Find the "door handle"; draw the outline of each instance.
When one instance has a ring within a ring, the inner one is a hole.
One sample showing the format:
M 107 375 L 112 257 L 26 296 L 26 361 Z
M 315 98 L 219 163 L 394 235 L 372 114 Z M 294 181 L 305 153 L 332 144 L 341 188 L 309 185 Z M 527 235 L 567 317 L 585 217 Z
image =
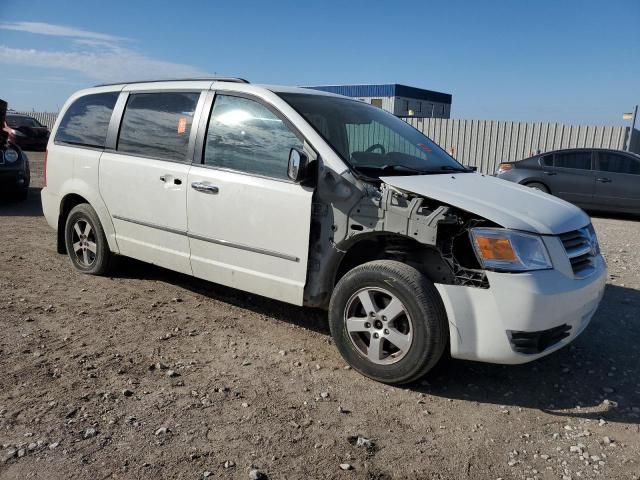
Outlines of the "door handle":
M 191 187 L 197 191 L 204 193 L 211 194 L 216 194 L 219 192 L 219 188 L 217 186 L 211 185 L 207 183 L 197 182 L 192 182 Z
M 596 179 L 598 182 L 605 183 L 611 183 L 612 181 L 611 179 L 604 177 L 600 177 Z
M 556 172 L 548 171 L 543 171 L 544 174 L 549 175 L 557 175 L 557 173 Z

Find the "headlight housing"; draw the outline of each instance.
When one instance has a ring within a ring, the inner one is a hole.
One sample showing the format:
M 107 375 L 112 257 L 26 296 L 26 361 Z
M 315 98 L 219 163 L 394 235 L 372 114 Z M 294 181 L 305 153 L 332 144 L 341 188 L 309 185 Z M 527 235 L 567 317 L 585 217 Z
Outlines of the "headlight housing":
M 497 270 L 518 272 L 549 269 L 554 268 L 541 236 L 502 228 L 471 228 L 470 233 L 473 247 L 480 264 L 485 268 Z
M 9 149 L 5 150 L 4 155 L 5 160 L 9 163 L 13 163 L 17 161 L 19 157 L 19 155 L 17 151 L 13 149 Z

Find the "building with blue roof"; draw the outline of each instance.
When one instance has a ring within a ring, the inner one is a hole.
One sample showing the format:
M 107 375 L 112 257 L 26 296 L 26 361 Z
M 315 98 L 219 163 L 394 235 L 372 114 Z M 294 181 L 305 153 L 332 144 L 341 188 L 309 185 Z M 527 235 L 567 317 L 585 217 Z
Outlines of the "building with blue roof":
M 452 98 L 451 94 L 444 93 L 398 84 L 378 84 L 376 85 L 342 85 L 310 86 L 309 88 L 333 93 L 355 98 L 383 109 L 399 117 L 450 118 Z

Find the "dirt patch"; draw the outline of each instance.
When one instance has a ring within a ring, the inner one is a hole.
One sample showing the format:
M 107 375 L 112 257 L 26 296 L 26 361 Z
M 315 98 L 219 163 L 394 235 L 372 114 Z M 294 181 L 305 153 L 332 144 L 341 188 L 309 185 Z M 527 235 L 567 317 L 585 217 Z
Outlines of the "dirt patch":
M 640 474 L 640 290 L 640 222 L 628 219 L 593 219 L 609 264 L 611 278 L 602 304 L 590 327 L 569 347 L 533 364 L 511 367 L 452 361 L 420 382 L 402 389 L 377 384 L 348 369 L 331 343 L 325 313 L 289 306 L 131 260 L 123 260 L 111 278 L 96 278 L 75 273 L 67 257 L 55 253 L 55 236 L 41 215 L 38 192 L 41 155 L 33 154 L 34 187 L 27 203 L 0 202 L 0 478 L 262 478 L 382 479 L 395 478 L 539 478 L 638 478 Z

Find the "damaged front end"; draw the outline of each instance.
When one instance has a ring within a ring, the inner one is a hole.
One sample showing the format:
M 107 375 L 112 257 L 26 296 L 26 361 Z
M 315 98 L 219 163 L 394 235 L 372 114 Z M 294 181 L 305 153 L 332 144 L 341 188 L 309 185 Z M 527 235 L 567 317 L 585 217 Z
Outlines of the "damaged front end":
M 320 173 L 313 208 L 309 265 L 305 302 L 309 306 L 326 307 L 334 285 L 349 270 L 368 261 L 387 259 L 395 260 L 414 266 L 435 283 L 466 286 L 485 289 L 489 287 L 487 277 L 474 252 L 469 233 L 470 228 L 481 226 L 490 227 L 495 224 L 479 216 L 427 197 L 396 188 L 383 182 L 363 182 L 346 173 L 344 178 L 329 170 Z

